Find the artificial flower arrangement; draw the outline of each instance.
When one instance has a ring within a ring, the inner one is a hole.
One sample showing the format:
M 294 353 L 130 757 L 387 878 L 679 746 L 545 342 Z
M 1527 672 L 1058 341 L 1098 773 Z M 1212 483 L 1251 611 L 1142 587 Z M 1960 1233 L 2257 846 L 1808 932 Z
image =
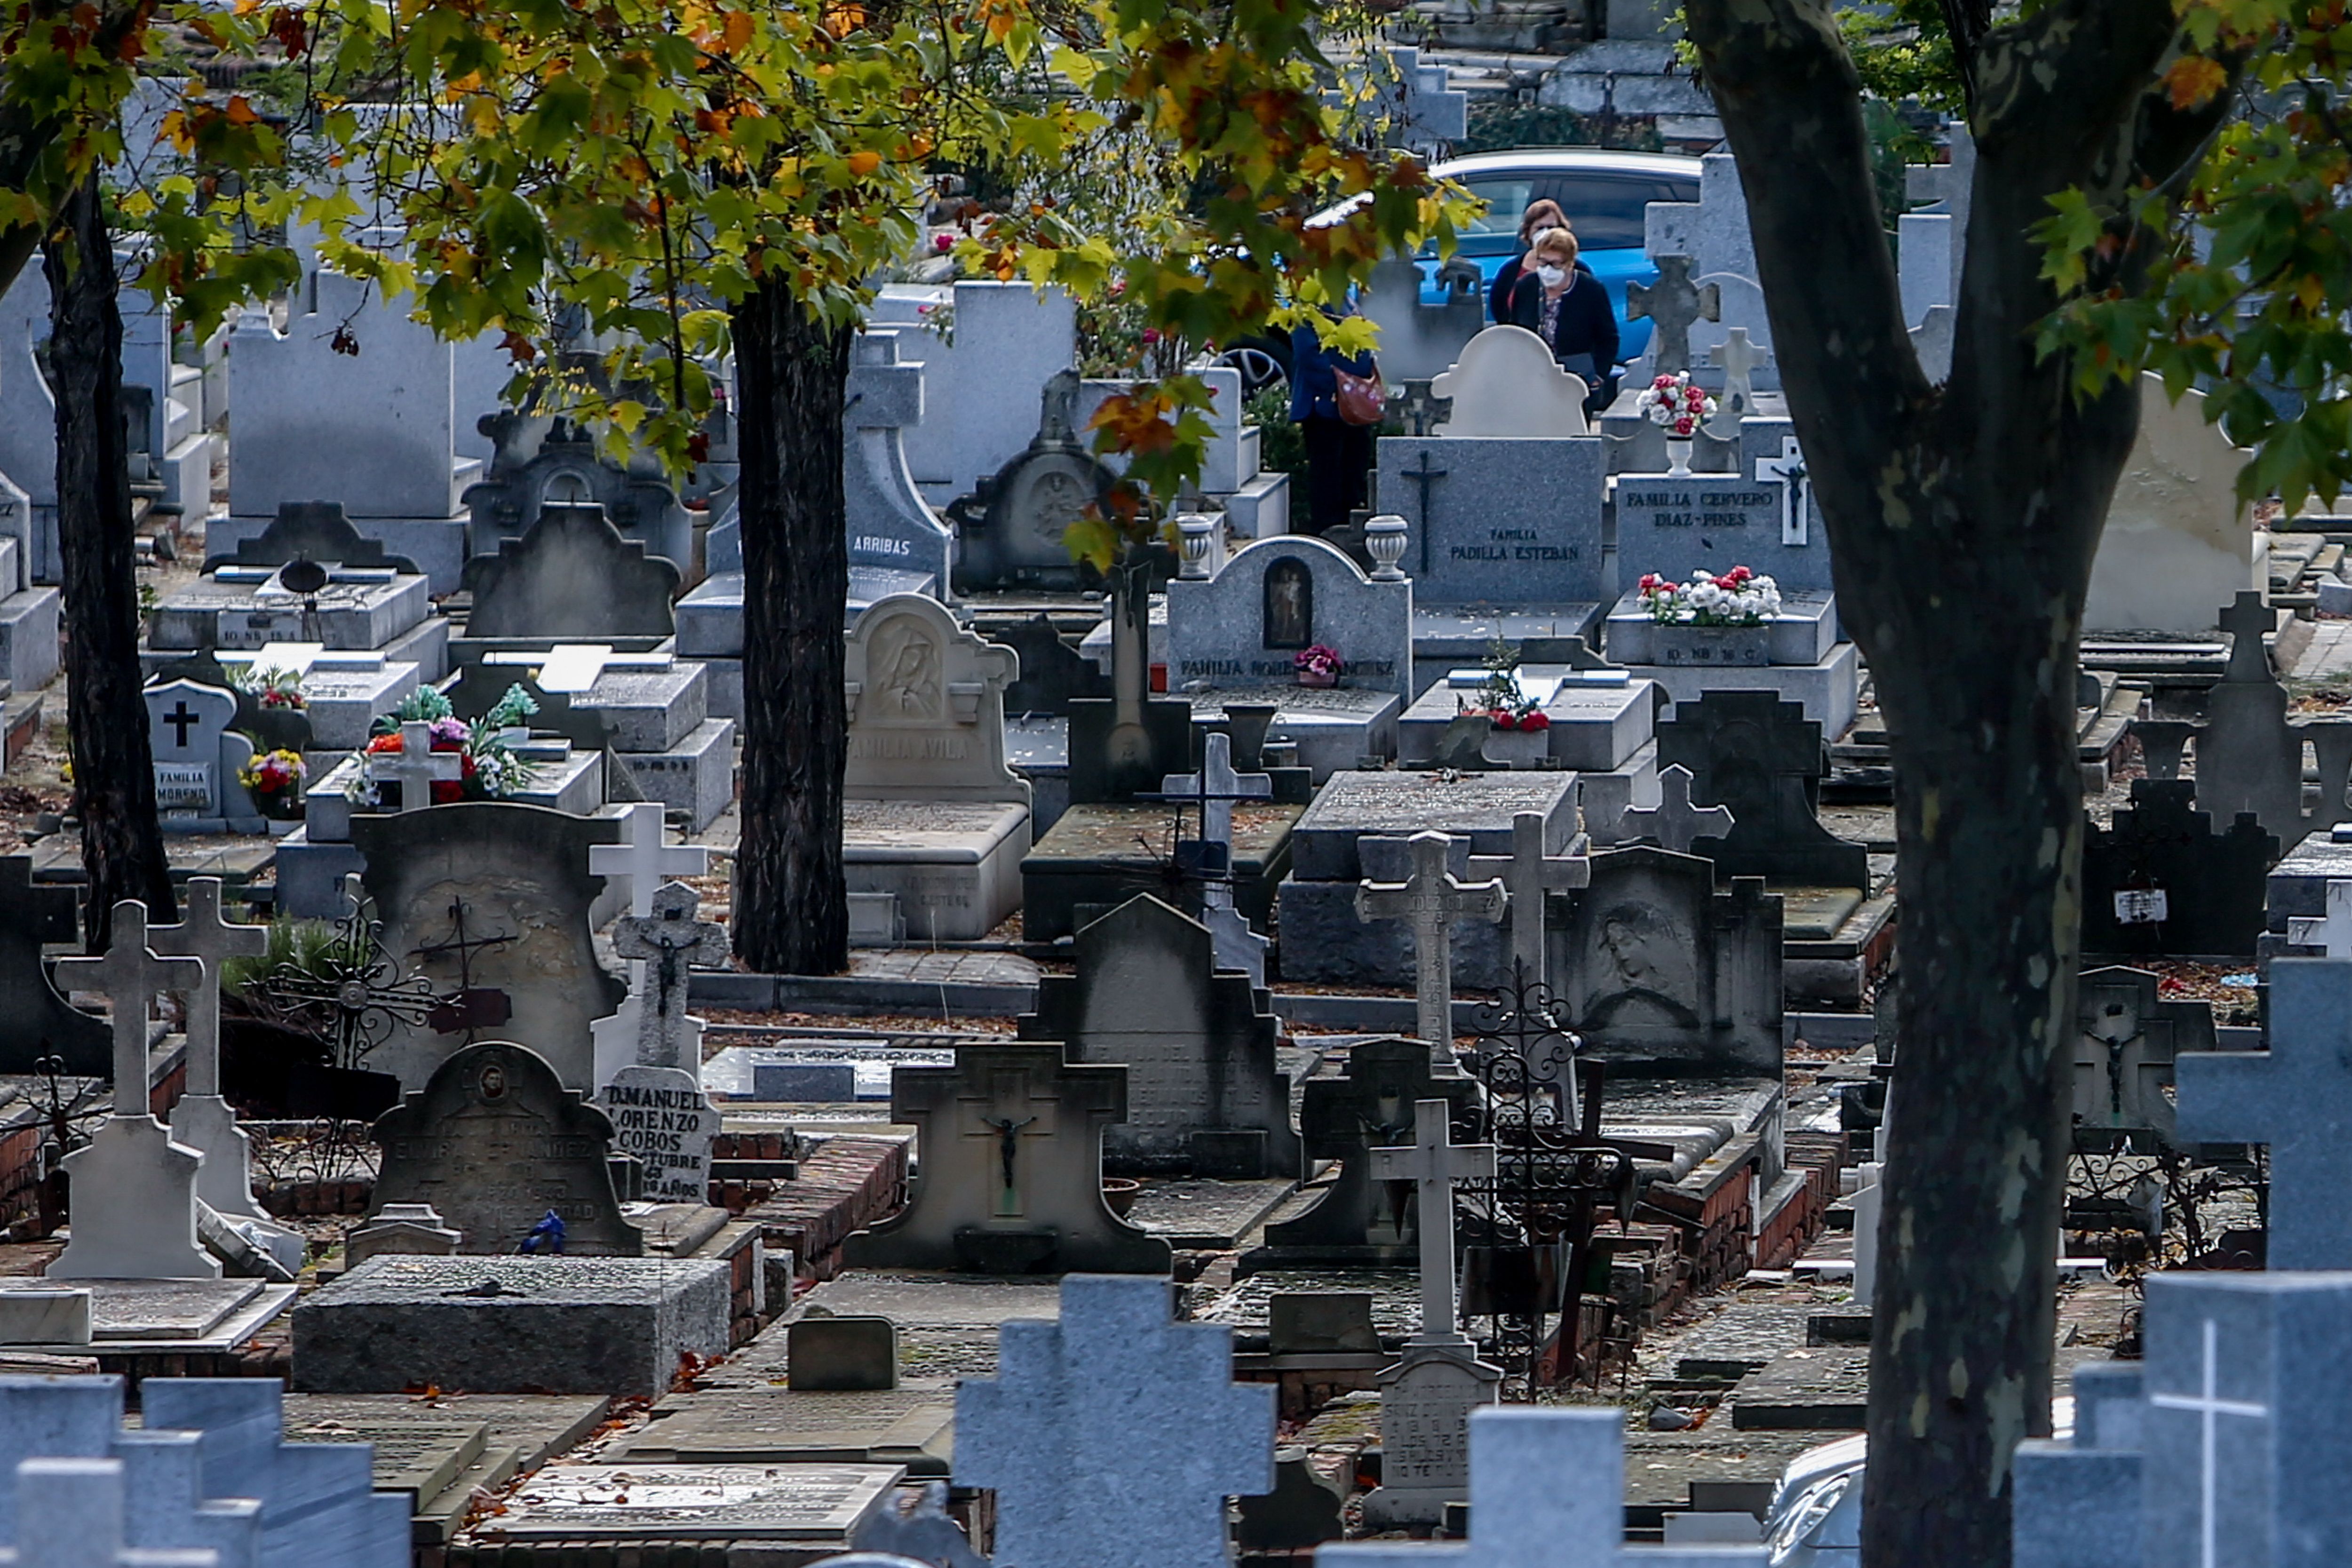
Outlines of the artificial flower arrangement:
M 307 775 L 307 767 L 299 752 L 288 749 L 278 749 L 250 758 L 239 770 L 238 781 L 267 815 L 288 819 L 302 815 L 301 786 Z
M 232 677 L 238 689 L 254 697 L 261 708 L 268 709 L 304 710 L 308 700 L 300 689 L 300 674 L 296 671 L 268 668 L 250 664 Z
M 1652 423 L 1666 427 L 1670 438 L 1685 439 L 1693 437 L 1700 425 L 1717 411 L 1717 402 L 1692 382 L 1688 372 L 1657 375 L 1650 385 L 1636 395 L 1636 410 Z
M 1751 626 L 1768 623 L 1779 615 L 1782 602 L 1773 577 L 1759 574 L 1747 565 L 1738 565 L 1723 575 L 1696 574 L 1685 584 L 1654 574 L 1643 574 L 1639 584 L 1641 605 L 1655 623 L 1665 625 L 1716 626 Z
M 1457 698 L 1457 714 L 1485 714 L 1495 730 L 1540 731 L 1549 729 L 1549 716 L 1520 689 L 1517 677 L 1518 656 L 1507 641 L 1496 637 L 1481 662 L 1487 674 L 1474 701 L 1468 698 Z
M 515 685 L 479 721 L 470 723 L 457 717 L 446 695 L 425 687 L 404 700 L 394 713 L 375 720 L 372 738 L 359 755 L 361 765 L 344 793 L 357 805 L 380 806 L 382 781 L 373 776 L 370 758 L 403 752 L 402 724 L 420 721 L 428 724 L 433 752 L 457 753 L 461 763 L 458 779 L 433 781 L 433 804 L 506 798 L 529 786 L 534 770 L 516 755 L 507 731 L 520 725 L 539 706 L 520 685 Z
M 1336 680 L 1344 671 L 1346 665 L 1337 651 L 1327 645 L 1315 644 L 1297 652 L 1294 657 L 1294 667 L 1303 679 L 1311 679 L 1318 683 L 1327 684 Z

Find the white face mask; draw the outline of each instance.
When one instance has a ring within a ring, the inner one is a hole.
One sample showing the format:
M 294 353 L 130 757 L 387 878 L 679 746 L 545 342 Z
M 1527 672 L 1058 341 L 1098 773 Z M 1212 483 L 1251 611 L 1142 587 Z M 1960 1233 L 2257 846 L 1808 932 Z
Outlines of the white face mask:
M 1538 265 L 1537 275 L 1540 282 L 1548 289 L 1557 288 L 1566 280 L 1568 274 L 1566 268 L 1549 263 Z

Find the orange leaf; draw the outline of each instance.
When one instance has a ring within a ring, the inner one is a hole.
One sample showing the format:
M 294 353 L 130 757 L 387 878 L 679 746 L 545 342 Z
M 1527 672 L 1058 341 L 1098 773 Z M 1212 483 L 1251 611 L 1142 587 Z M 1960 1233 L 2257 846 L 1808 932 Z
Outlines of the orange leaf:
M 2203 105 L 2228 84 L 2228 72 L 2219 62 L 2200 56 L 2184 56 L 2174 63 L 2166 74 L 2165 80 L 2173 108 L 2177 110 L 2186 110 Z
M 243 95 L 231 95 L 227 104 L 226 113 L 230 124 L 240 127 L 259 123 L 260 118 Z
M 853 175 L 859 178 L 868 177 L 877 172 L 882 162 L 881 153 L 871 150 L 861 150 L 849 154 L 845 162 Z

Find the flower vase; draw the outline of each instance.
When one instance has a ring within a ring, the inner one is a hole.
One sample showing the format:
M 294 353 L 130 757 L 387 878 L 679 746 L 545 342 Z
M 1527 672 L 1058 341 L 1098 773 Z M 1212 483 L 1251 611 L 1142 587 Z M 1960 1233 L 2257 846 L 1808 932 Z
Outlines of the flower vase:
M 1301 668 L 1297 671 L 1297 684 L 1302 688 L 1336 688 L 1339 675 L 1335 671 L 1318 671 Z
M 1693 438 L 1669 437 L 1665 442 L 1669 461 L 1668 475 L 1678 478 L 1693 477 L 1690 463 L 1695 443 Z

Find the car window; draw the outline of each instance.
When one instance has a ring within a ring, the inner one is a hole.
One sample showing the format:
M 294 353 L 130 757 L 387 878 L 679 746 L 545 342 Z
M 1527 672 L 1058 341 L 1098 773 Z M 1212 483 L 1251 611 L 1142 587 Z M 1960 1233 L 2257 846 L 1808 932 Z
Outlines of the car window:
M 1561 174 L 1548 182 L 1549 192 L 1560 205 L 1583 247 L 1601 249 L 1641 248 L 1644 243 L 1646 205 L 1654 201 L 1697 201 L 1696 184 L 1644 174 L 1591 172 Z
M 1464 235 L 1497 235 L 1516 237 L 1518 226 L 1532 195 L 1535 183 L 1532 177 L 1500 175 L 1471 177 L 1461 182 L 1471 195 L 1487 203 L 1486 212 L 1461 228 Z

